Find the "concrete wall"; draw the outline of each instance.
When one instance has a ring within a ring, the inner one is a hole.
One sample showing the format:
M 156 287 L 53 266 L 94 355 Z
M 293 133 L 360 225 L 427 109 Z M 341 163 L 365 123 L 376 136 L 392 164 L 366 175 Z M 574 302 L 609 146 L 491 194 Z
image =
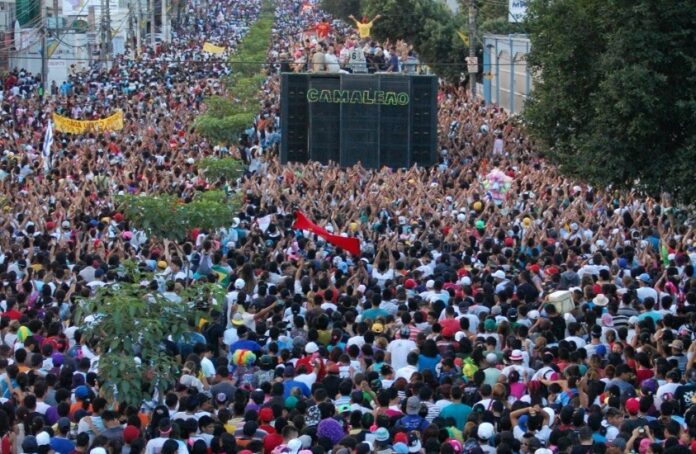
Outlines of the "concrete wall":
M 484 35 L 484 56 L 483 61 L 484 83 L 484 98 L 486 102 L 496 104 L 512 113 L 520 113 L 523 109 L 524 103 L 532 88 L 532 79 L 527 66 L 526 57 L 530 49 L 530 42 L 526 35 L 488 35 Z

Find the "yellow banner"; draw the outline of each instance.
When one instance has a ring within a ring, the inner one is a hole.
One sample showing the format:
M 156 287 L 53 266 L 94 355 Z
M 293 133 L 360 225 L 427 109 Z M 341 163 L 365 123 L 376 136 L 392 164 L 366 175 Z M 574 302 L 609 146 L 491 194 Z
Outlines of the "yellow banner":
M 122 111 L 118 111 L 114 114 L 101 120 L 75 120 L 54 113 L 52 116 L 56 131 L 73 134 L 81 134 L 89 132 L 114 131 L 123 129 L 123 115 Z
M 208 53 L 215 54 L 220 54 L 224 53 L 226 49 L 225 47 L 217 46 L 211 43 L 207 42 L 203 44 L 203 51 Z

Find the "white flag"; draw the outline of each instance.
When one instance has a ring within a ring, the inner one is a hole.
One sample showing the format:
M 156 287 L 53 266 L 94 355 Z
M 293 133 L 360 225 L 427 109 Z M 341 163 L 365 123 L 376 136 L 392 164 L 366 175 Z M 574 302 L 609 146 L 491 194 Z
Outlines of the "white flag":
M 49 173 L 51 166 L 51 149 L 53 142 L 53 127 L 52 122 L 53 121 L 49 120 L 44 139 L 43 149 L 42 151 L 44 172 Z
M 272 215 L 267 215 L 265 216 L 257 219 L 257 223 L 261 231 L 264 233 L 266 232 L 271 222 Z

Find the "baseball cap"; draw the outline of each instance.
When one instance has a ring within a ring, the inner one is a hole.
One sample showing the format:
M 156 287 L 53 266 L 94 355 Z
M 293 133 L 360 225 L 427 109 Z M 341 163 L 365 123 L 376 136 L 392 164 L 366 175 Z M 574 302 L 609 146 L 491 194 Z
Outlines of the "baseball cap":
M 645 283 L 650 283 L 651 281 L 650 275 L 647 273 L 643 273 L 638 276 L 638 280 L 639 280 Z
M 46 431 L 42 431 L 36 435 L 36 442 L 39 447 L 42 446 L 46 446 L 50 445 L 50 436 Z
M 393 445 L 393 449 L 396 454 L 408 454 L 409 450 L 408 446 L 404 443 L 402 442 L 398 442 Z
M 234 285 L 235 289 L 239 290 L 243 289 L 245 285 L 245 281 L 243 279 L 239 278 L 235 280 Z
M 399 432 L 394 435 L 394 439 L 393 439 L 395 443 L 401 443 L 408 444 L 408 435 L 404 432 Z
M 74 392 L 76 398 L 84 399 L 84 398 L 88 397 L 89 393 L 89 389 L 84 385 L 83 385 L 76 387 Z
M 70 428 L 71 427 L 71 423 L 68 417 L 62 417 L 58 419 L 57 424 L 59 429 L 66 430 Z
M 678 339 L 674 339 L 669 345 L 671 347 L 681 351 L 684 349 L 684 345 L 682 341 Z
M 494 432 L 494 428 L 492 424 L 490 423 L 484 422 L 479 425 L 477 432 L 478 437 L 483 440 L 487 440 L 491 438 L 493 436 Z
M 318 345 L 314 342 L 310 342 L 306 344 L 305 348 L 305 352 L 309 354 L 311 354 L 315 353 L 319 350 Z
M 274 418 L 273 410 L 272 409 L 268 407 L 263 407 L 259 412 L 259 418 L 262 422 L 267 423 L 273 420 Z
M 630 398 L 625 402 L 625 407 L 626 411 L 633 415 L 635 415 L 638 413 L 640 405 L 639 404 L 639 400 L 636 398 Z
M 383 427 L 381 427 L 376 430 L 374 434 L 377 441 L 384 442 L 388 441 L 390 437 L 389 433 L 387 429 Z

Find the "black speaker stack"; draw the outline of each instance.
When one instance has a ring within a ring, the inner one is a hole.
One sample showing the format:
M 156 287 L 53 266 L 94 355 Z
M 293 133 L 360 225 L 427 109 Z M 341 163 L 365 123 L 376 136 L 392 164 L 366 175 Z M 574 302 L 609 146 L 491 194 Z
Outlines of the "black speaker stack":
M 438 82 L 435 76 L 395 74 L 328 74 L 282 73 L 281 78 L 281 163 L 316 161 L 325 164 L 332 161 L 346 168 L 360 162 L 367 168 L 379 168 L 385 166 L 394 168 L 409 167 L 413 165 L 430 166 L 436 162 L 437 150 L 437 98 Z

